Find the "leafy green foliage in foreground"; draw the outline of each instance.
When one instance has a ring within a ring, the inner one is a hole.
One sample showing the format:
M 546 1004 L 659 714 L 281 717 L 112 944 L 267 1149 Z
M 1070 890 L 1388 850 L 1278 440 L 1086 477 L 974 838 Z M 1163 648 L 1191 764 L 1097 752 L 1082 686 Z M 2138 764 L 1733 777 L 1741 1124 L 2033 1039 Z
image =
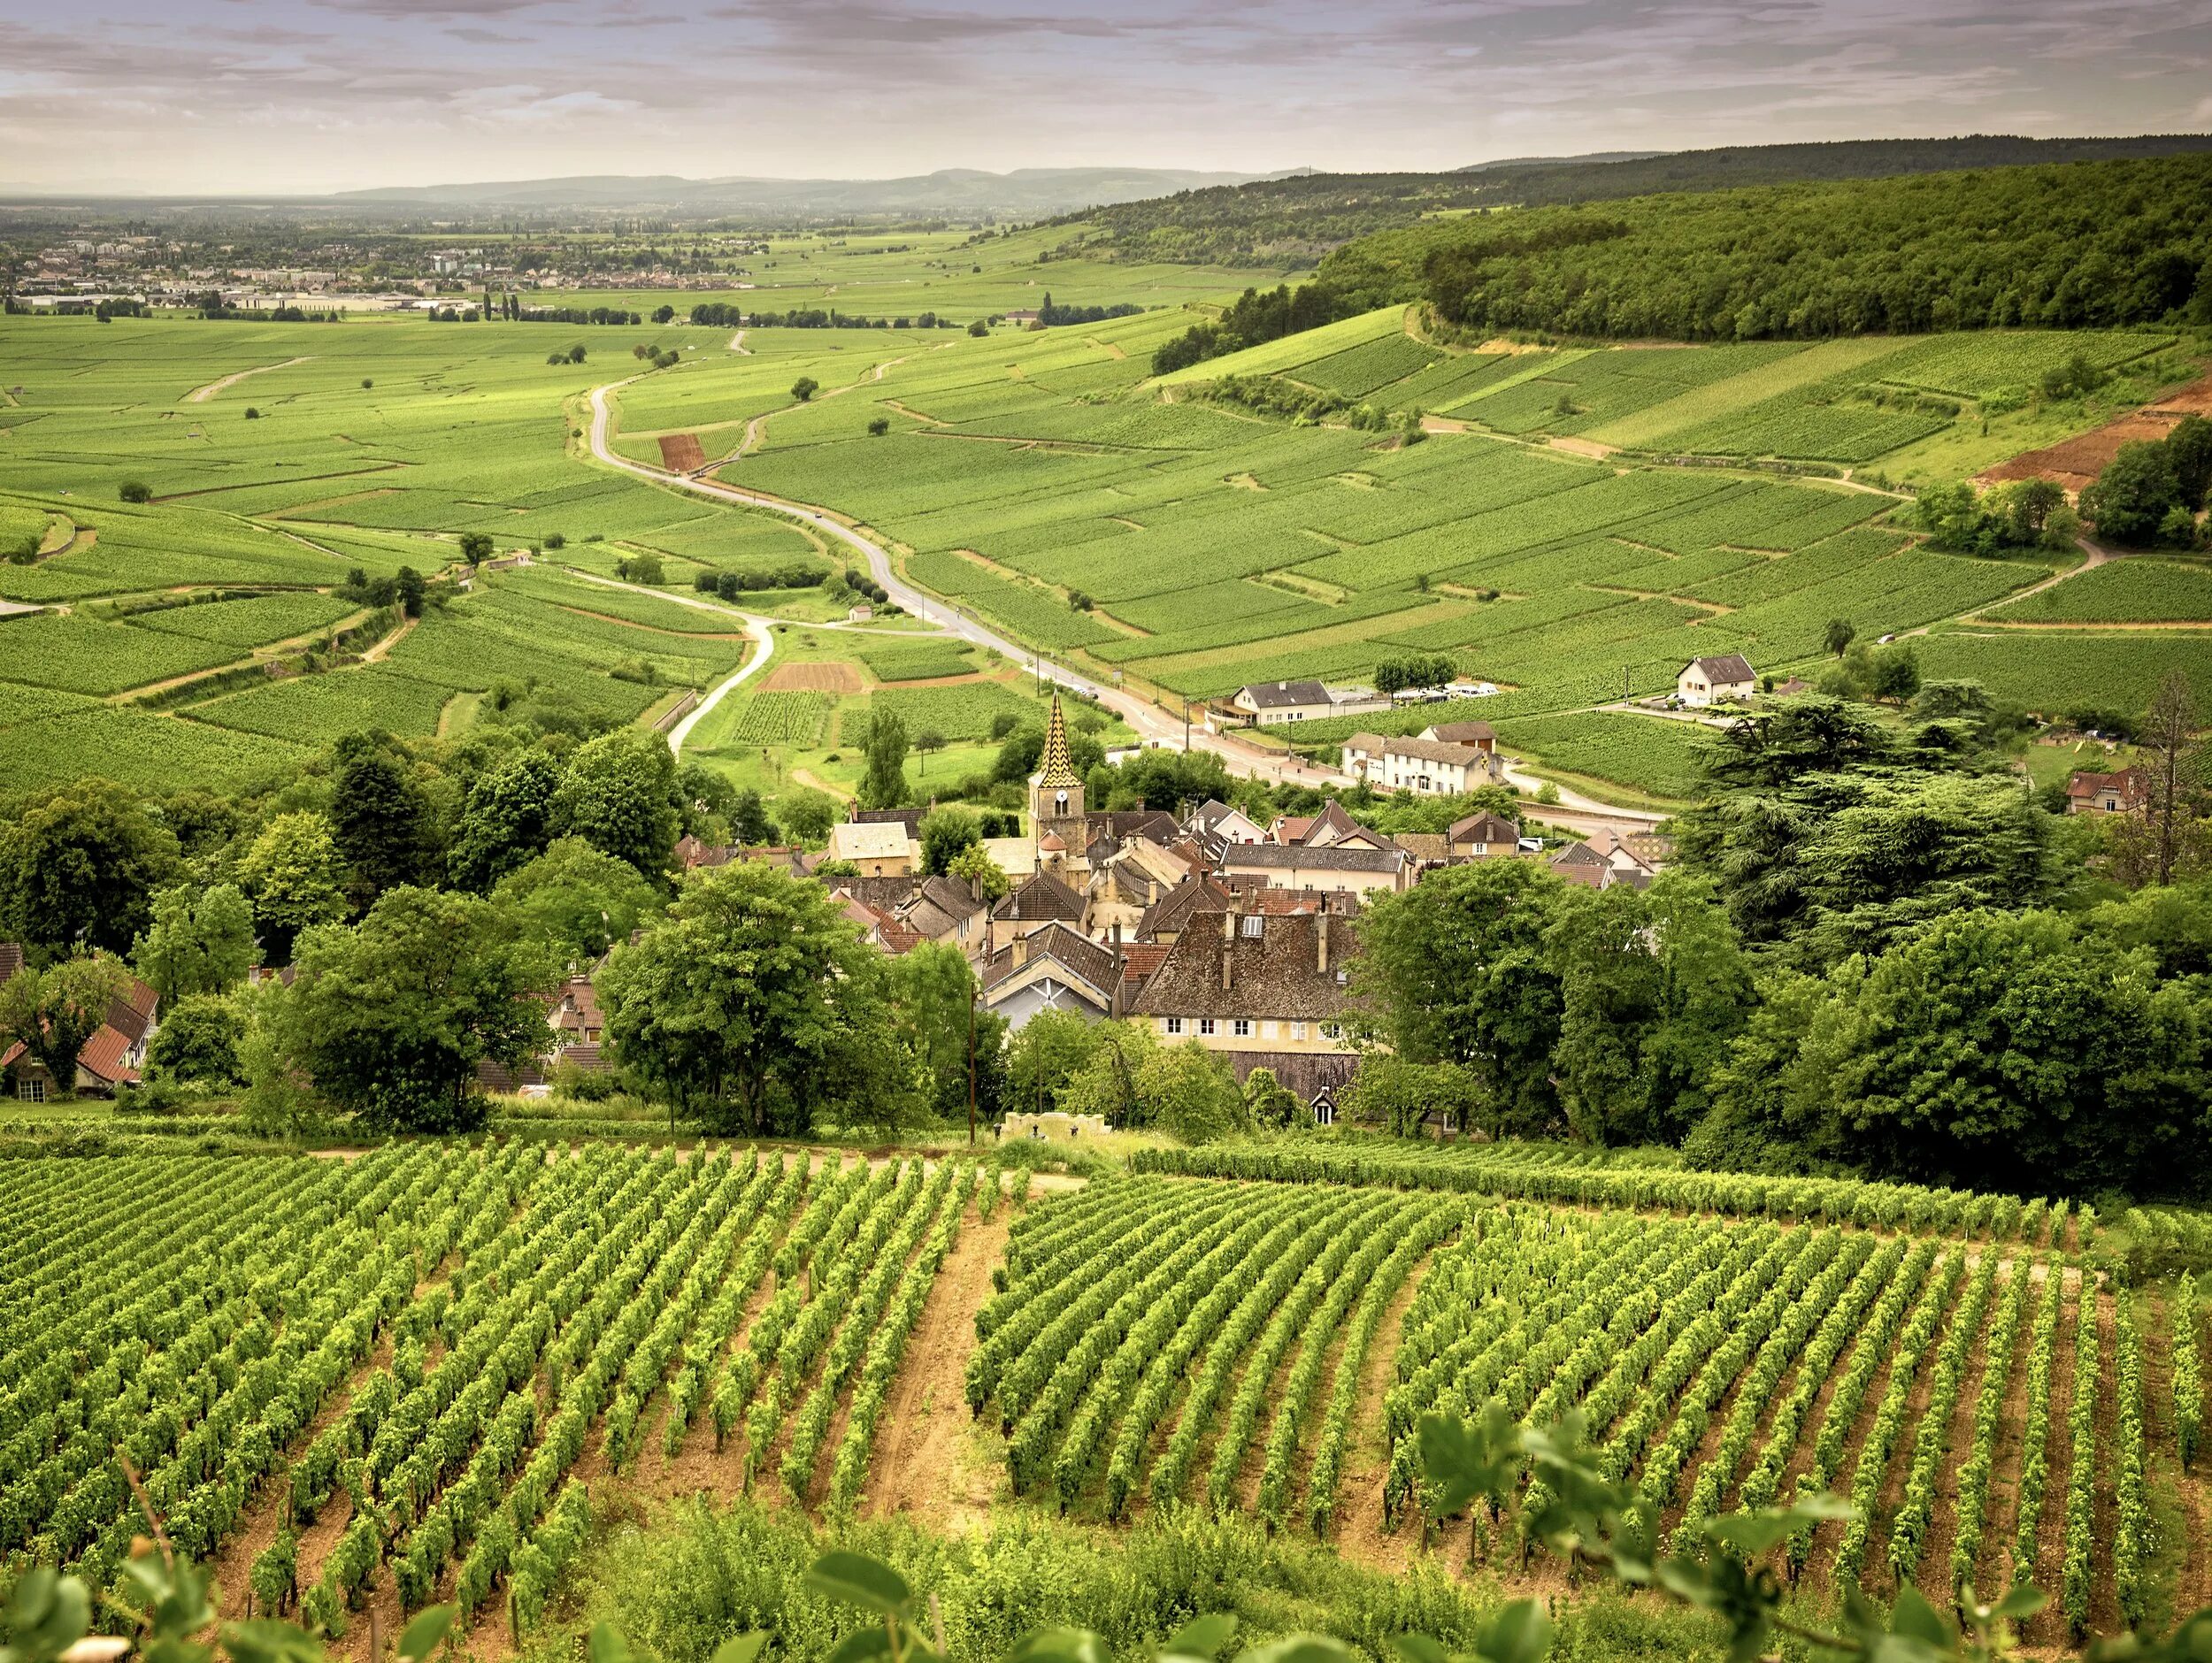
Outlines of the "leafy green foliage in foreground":
M 591 1663 L 649 1663 L 633 1635 L 682 1663 L 752 1663 L 772 1641 L 785 1656 L 858 1663 L 1103 1663 L 1117 1655 L 1211 1663 L 1245 1630 L 1269 1637 L 1238 1654 L 1237 1663 L 1348 1663 L 1357 1655 L 1394 1655 L 1404 1663 L 1527 1663 L 1607 1648 L 1601 1624 L 1579 1610 L 1556 1621 L 1538 1598 L 1492 1606 L 1434 1568 L 1401 1578 L 1299 1563 L 1255 1537 L 1187 1515 L 1153 1524 L 1148 1567 L 1116 1564 L 1058 1526 L 1031 1525 L 1028 1543 L 936 1544 L 933 1583 L 954 1569 L 959 1587 L 917 1589 L 898 1568 L 872 1555 L 835 1546 L 798 1570 L 810 1533 L 743 1506 L 722 1526 L 702 1508 L 634 1624 L 595 1623 L 586 1648 Z M 1993 1603 L 1965 1589 L 1952 1620 L 1908 1585 L 1886 1611 L 1850 1590 L 1832 1628 L 1803 1622 L 1765 1560 L 1795 1530 L 1853 1513 L 1824 1495 L 1707 1521 L 1688 1550 L 1661 1559 L 1625 1486 L 1605 1480 L 1576 1416 L 1546 1430 L 1522 1427 L 1494 1402 L 1477 1422 L 1431 1414 L 1419 1426 L 1427 1513 L 1438 1521 L 1484 1503 L 1575 1568 L 1715 1621 L 1678 1628 L 1662 1613 L 1610 1611 L 1611 1626 L 1633 1622 L 1637 1640 L 1693 1654 L 1709 1634 L 1734 1663 L 1747 1663 L 1779 1645 L 1889 1663 L 1985 1663 L 2018 1654 L 2014 1624 L 2042 1609 L 2046 1597 L 2025 1583 Z M 161 1537 L 134 1554 L 102 1621 L 133 1634 L 150 1663 L 320 1663 L 321 1644 L 285 1621 L 219 1622 L 211 1586 Z M 86 1584 L 42 1567 L 14 1587 L 0 1663 L 60 1663 L 95 1623 Z M 2212 1613 L 2200 1613 L 2167 1640 L 2101 1643 L 2089 1657 L 2197 1663 L 2212 1651 Z M 456 1608 L 439 1605 L 418 1613 L 398 1637 L 400 1663 L 423 1663 L 453 1629 Z M 1236 1575 L 1248 1567 L 1272 1568 L 1260 1587 Z M 1294 1632 L 1310 1616 L 1337 1632 Z

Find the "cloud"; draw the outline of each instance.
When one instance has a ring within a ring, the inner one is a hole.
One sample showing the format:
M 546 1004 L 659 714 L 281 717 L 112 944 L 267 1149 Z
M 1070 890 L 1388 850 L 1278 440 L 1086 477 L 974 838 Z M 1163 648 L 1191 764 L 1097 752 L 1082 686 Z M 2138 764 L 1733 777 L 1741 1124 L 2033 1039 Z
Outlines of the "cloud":
M 2212 50 L 2199 0 L 1136 0 L 1061 10 L 1036 0 L 708 0 L 708 10 L 680 13 L 666 0 L 81 0 L 65 29 L 0 21 L 0 169 L 27 188 L 154 169 L 175 188 L 350 186 L 452 177 L 460 153 L 472 176 L 601 172 L 845 175 L 1084 163 L 1260 169 L 1294 163 L 1360 169 L 1450 165 L 1502 155 L 1982 131 L 2101 133 L 2200 128 L 2212 122 Z

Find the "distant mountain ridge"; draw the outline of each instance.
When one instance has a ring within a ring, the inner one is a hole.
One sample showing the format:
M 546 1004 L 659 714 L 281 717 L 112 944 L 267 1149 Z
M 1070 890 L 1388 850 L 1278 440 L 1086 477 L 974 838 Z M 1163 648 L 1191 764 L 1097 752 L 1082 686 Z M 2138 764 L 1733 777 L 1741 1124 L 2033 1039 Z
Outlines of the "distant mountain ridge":
M 653 211 L 694 214 L 832 216 L 959 214 L 1057 215 L 1103 204 L 1288 177 L 1286 172 L 1259 174 L 1153 168 L 1100 166 L 1018 168 L 1002 174 L 971 169 L 943 169 L 926 174 L 877 180 L 781 179 L 740 175 L 696 180 L 675 175 L 592 175 L 365 189 L 334 194 L 325 201 L 342 206 L 405 211 L 518 211 L 562 209 Z

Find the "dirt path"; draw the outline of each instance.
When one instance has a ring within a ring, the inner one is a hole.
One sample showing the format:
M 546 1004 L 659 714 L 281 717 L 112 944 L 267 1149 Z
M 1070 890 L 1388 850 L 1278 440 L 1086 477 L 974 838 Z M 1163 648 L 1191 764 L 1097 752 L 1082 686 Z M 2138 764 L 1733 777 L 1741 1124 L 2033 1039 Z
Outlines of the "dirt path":
M 805 768 L 794 768 L 791 772 L 792 778 L 797 784 L 828 794 L 841 801 L 848 801 L 853 796 L 849 790 L 822 779 Z
M 189 392 L 183 402 L 196 403 L 209 402 L 223 391 L 250 376 L 311 361 L 311 356 L 295 356 L 280 363 L 259 366 L 234 372 Z
M 1010 1213 L 1003 1208 L 989 1224 L 969 1221 L 938 1275 L 902 1361 L 897 1386 L 883 1416 L 862 1506 L 866 1517 L 908 1515 L 931 1528 L 960 1531 L 987 1521 L 1001 1469 L 978 1459 L 974 1437 L 979 1425 L 964 1396 L 964 1369 L 976 1343 L 975 1314 L 993 1293 L 991 1273 L 1002 1255 L 1010 1229 Z
M 397 628 L 369 647 L 361 654 L 361 663 L 372 663 L 380 662 L 387 656 L 392 648 L 418 625 L 420 621 L 419 617 L 403 617 Z
M 2023 589 L 2014 591 L 1960 615 L 1953 621 L 1962 623 L 1982 620 L 1982 615 L 1996 607 L 2008 605 L 2040 593 L 2115 559 L 2113 552 L 2084 536 L 2076 538 L 2077 546 L 2084 551 L 2085 558 L 2080 564 L 2052 574 Z
M 740 356 L 753 356 L 751 349 L 743 344 L 745 332 L 744 328 L 739 328 L 733 335 L 728 344 L 728 351 Z
M 1384 1497 L 1391 1453 L 1383 1420 L 1383 1398 L 1390 1384 L 1405 1317 L 1428 1268 L 1425 1259 L 1409 1273 L 1378 1324 L 1359 1373 L 1358 1399 L 1361 1407 L 1340 1487 L 1335 1537 L 1340 1552 L 1355 1561 L 1399 1573 L 1408 1568 L 1418 1546 L 1418 1531 L 1409 1525 L 1392 1534 L 1384 1530 Z

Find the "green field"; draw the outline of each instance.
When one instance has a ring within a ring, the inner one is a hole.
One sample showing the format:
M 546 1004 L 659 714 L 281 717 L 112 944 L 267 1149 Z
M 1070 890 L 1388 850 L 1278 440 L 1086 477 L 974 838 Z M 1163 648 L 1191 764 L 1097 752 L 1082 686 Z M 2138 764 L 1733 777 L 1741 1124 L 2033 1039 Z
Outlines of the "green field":
M 345 620 L 345 572 L 442 571 L 465 531 L 541 552 L 536 565 L 483 577 L 362 669 L 214 690 L 180 713 L 195 727 L 308 743 L 363 719 L 415 732 L 472 719 L 471 693 L 552 687 L 600 720 L 635 720 L 674 688 L 708 686 L 741 662 L 737 618 L 676 602 L 709 571 L 778 586 L 740 590 L 736 605 L 805 623 L 840 615 L 815 583 L 852 558 L 816 533 L 774 516 L 711 503 L 593 465 L 578 438 L 588 387 L 636 373 L 635 344 L 680 348 L 678 364 L 631 381 L 615 395 L 623 448 L 657 462 L 660 434 L 695 434 L 728 481 L 845 514 L 894 545 L 909 578 L 1021 640 L 1169 702 L 1294 674 L 1355 680 L 1393 655 L 1435 652 L 1509 690 L 1500 713 L 1525 718 L 1663 689 L 1688 656 L 1740 650 L 1765 674 L 1816 663 L 1826 622 L 1847 617 L 1863 638 L 1929 628 L 2000 603 L 2053 567 L 1930 552 L 1909 530 L 1904 500 L 1886 491 L 1659 460 L 1688 449 L 1862 464 L 1932 445 L 1975 445 L 1973 406 L 2078 353 L 2125 376 L 2166 360 L 2163 335 L 2052 332 L 1736 346 L 1472 350 L 1425 341 L 1395 306 L 1150 380 L 1151 351 L 1189 323 L 1188 267 L 1171 308 L 1048 332 L 754 329 L 685 327 L 442 326 L 390 318 L 327 326 L 33 318 L 0 323 L 18 402 L 0 410 L 0 520 L 52 551 L 0 569 L 0 598 L 81 609 L 0 623 L 0 680 L 108 699 L 274 653 Z M 981 668 L 950 644 L 855 637 L 824 649 L 859 662 L 910 725 L 979 745 L 1016 694 L 1003 686 L 898 689 Z M 2199 568 L 2128 563 L 2067 582 L 1992 619 L 2076 626 L 2206 617 Z M 834 249 L 814 238 L 774 251 L 786 301 L 873 276 L 883 297 L 962 287 L 951 241 Z M 1294 425 L 1203 395 L 1227 372 L 1276 374 L 1348 401 L 1448 412 L 1454 426 L 1418 444 L 1332 422 Z M 2078 697 L 2077 642 L 1998 631 L 1930 644 L 2038 708 Z M 1586 742 L 1556 766 L 1669 795 L 1673 764 Z M 661 556 L 668 598 L 583 581 L 647 552 Z M 288 593 L 142 611 L 152 591 L 275 586 Z M 1010 305 L 1027 281 L 1009 237 L 983 263 Z M 764 744 L 721 720 L 701 733 L 702 752 Z M 823 714 L 820 744 L 849 743 L 854 703 Z M 1152 275 L 1131 270 L 1110 297 L 1144 303 Z M 147 484 L 150 504 L 117 502 L 124 480 Z M 1095 301 L 1085 276 L 1056 298 Z M 580 342 L 584 365 L 545 360 Z

